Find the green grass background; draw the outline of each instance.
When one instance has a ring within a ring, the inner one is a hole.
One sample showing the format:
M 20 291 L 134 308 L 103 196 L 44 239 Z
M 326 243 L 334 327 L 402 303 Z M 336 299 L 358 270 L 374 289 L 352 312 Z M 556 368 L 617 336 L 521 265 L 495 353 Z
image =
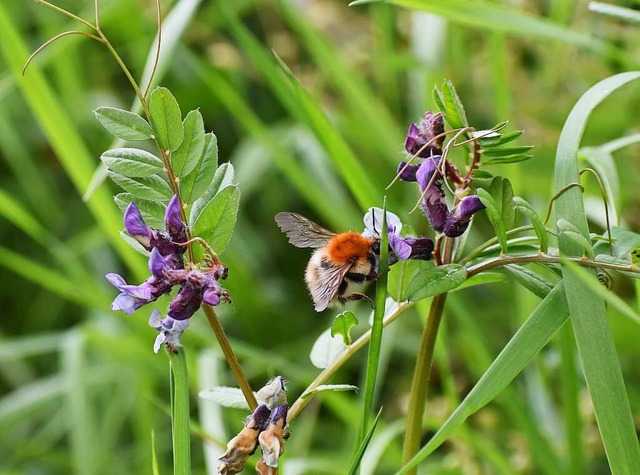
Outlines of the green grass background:
M 278 373 L 287 379 L 292 401 L 318 373 L 307 357 L 314 341 L 330 324 L 334 313 L 315 314 L 301 278 L 309 252 L 291 247 L 272 221 L 278 211 L 297 211 L 334 230 L 361 229 L 364 208 L 379 205 L 403 155 L 402 146 L 407 125 L 432 106 L 430 92 L 433 84 L 452 79 L 465 105 L 470 123 L 482 130 L 508 118 L 511 128 L 526 130 L 522 142 L 536 145 L 532 161 L 491 170 L 509 176 L 516 192 L 544 214 L 552 189 L 554 160 L 559 133 L 573 105 L 590 86 L 612 74 L 640 67 L 638 24 L 589 12 L 585 1 L 522 2 L 516 10 L 505 2 L 396 2 L 428 5 L 439 17 L 381 4 L 348 7 L 344 1 L 183 1 L 162 3 L 167 20 L 163 40 L 168 51 L 158 82 L 171 89 L 184 111 L 200 108 L 207 128 L 217 134 L 221 161 L 233 162 L 242 194 L 238 225 L 223 259 L 231 271 L 226 285 L 234 302 L 218 311 L 254 388 Z M 92 110 L 103 105 L 130 108 L 134 96 L 124 76 L 103 47 L 82 37 L 67 37 L 42 52 L 22 78 L 21 69 L 31 51 L 56 33 L 76 27 L 66 18 L 34 2 L 1 1 L 0 6 L 0 264 L 0 472 L 10 474 L 150 473 L 152 429 L 161 473 L 172 471 L 167 357 L 151 352 L 155 332 L 146 325 L 150 308 L 129 317 L 108 310 L 115 292 L 102 276 L 114 270 L 137 282 L 144 278 L 147 263 L 120 241 L 121 216 L 111 197 L 117 186 L 105 181 L 83 202 L 110 138 L 93 117 Z M 570 335 L 551 342 L 508 390 L 476 415 L 423 465 L 431 473 L 607 473 L 607 463 L 580 371 L 560 364 Z M 434 432 L 481 375 L 539 301 L 509 280 L 450 295 L 437 350 L 426 423 Z M 376 400 L 386 408 L 363 461 L 363 473 L 392 473 L 400 466 L 402 422 L 425 306 L 421 304 L 385 330 Z M 360 400 L 351 393 L 322 393 L 293 425 L 282 473 L 340 473 L 347 468 L 359 427 Z M 215 473 L 215 450 L 240 428 L 246 413 L 196 400 L 199 388 L 234 384 L 202 314 L 197 314 L 183 340 L 188 351 L 193 419 L 202 429 L 193 438 L 193 473 Z M 138 78 L 142 75 L 155 33 L 155 10 L 150 1 L 104 0 L 100 25 Z M 636 83 L 616 93 L 594 112 L 582 144 L 596 146 L 639 130 L 640 89 Z M 638 327 L 610 308 L 610 322 L 634 415 L 640 410 Z M 639 146 L 635 145 L 615 153 L 621 196 L 615 207 L 623 223 L 640 233 Z M 401 183 L 388 190 L 388 207 L 421 233 L 430 233 L 423 216 L 408 213 L 418 196 L 415 188 Z M 331 382 L 362 385 L 366 356 L 360 353 Z M 469 246 L 491 238 L 491 228 L 484 215 L 477 216 Z M 569 450 L 563 426 L 572 414 L 580 419 L 577 449 Z M 58 4 L 90 20 L 94 12 L 91 2 L 67 0 Z M 638 300 L 629 280 L 615 279 L 615 291 L 634 306 Z M 370 309 L 362 303 L 352 306 L 364 328 Z M 586 180 L 588 197 L 598 197 L 595 180 Z M 299 83 L 284 73 L 272 51 L 287 65 Z M 573 383 L 573 400 L 560 390 Z

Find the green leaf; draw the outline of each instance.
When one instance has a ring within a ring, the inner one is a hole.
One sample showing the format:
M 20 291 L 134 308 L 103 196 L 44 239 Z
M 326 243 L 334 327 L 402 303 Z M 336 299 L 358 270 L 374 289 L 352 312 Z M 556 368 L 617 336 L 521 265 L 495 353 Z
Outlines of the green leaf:
M 151 253 L 145 249 L 138 241 L 124 231 L 120 231 L 120 236 L 125 242 L 128 245 L 134 250 L 140 254 L 149 257 Z
M 595 294 L 567 267 L 563 266 L 563 279 L 579 356 L 607 457 L 612 474 L 640 473 L 640 449 L 619 360 L 609 326 L 606 309 L 602 298 Z M 581 97 L 572 110 L 562 130 L 557 148 L 554 187 L 556 192 L 580 180 L 577 158 L 581 140 L 591 111 L 613 92 L 630 82 L 640 78 L 640 72 L 629 72 L 615 75 L 603 80 L 591 88 Z M 556 200 L 556 217 L 575 225 L 584 240 L 589 241 L 589 231 L 580 189 L 570 188 Z M 561 254 L 567 256 L 580 256 L 583 252 L 583 246 L 561 233 L 558 239 Z
M 94 112 L 95 117 L 101 124 L 106 129 L 114 136 L 123 140 L 133 141 L 146 140 L 153 137 L 153 133 L 150 124 L 143 118 L 137 114 L 125 110 L 108 107 L 99 107 Z
M 161 159 L 144 150 L 133 148 L 118 148 L 106 151 L 102 154 L 101 159 L 107 168 L 109 170 L 128 177 L 147 177 L 161 172 L 165 169 Z
M 184 137 L 184 133 L 179 105 L 174 97 L 169 90 L 163 87 L 158 87 L 151 93 L 149 105 L 151 117 L 151 123 L 156 139 L 163 150 L 174 151 L 180 147 Z
M 507 231 L 513 228 L 515 221 L 515 207 L 513 199 L 514 195 L 511 183 L 507 178 L 500 177 L 496 177 L 491 184 L 488 191 L 495 200 L 498 205 L 499 213 Z
M 461 285 L 465 281 L 467 277 L 465 268 L 457 264 L 448 264 L 420 271 L 409 281 L 406 291 L 407 298 L 412 301 L 417 301 L 429 297 L 450 291 Z
M 473 172 L 473 186 L 480 188 L 488 189 L 491 184 L 496 177 L 491 173 L 486 170 L 479 169 Z
M 620 227 L 612 227 L 611 231 L 614 242 L 613 249 L 614 247 L 614 255 L 620 258 L 628 256 L 634 250 L 640 247 L 640 234 L 634 232 Z
M 531 205 L 527 201 L 520 197 L 514 197 L 513 199 L 516 211 L 527 217 L 531 223 L 540 242 L 540 252 L 546 253 L 548 249 L 548 235 L 544 224 L 539 216 Z
M 317 338 L 313 345 L 309 355 L 311 363 L 317 368 L 322 369 L 326 368 L 330 365 L 346 350 L 346 346 L 341 338 L 331 336 L 330 329 L 327 329 Z
M 546 297 L 553 287 L 552 283 L 534 271 L 526 267 L 514 264 L 510 264 L 503 267 L 503 271 L 510 275 L 520 284 L 535 295 L 543 299 Z
M 516 163 L 522 162 L 531 159 L 534 155 L 524 154 L 516 154 L 512 155 L 508 155 L 491 158 L 484 160 L 483 158 L 482 163 L 484 165 L 498 165 Z
M 213 178 L 204 194 L 193 203 L 190 215 L 190 224 L 192 228 L 196 220 L 198 220 L 201 213 L 206 204 L 209 203 L 218 192 L 228 186 L 232 185 L 234 181 L 235 175 L 234 167 L 229 163 L 222 164 L 216 171 Z
M 210 186 L 218 166 L 218 155 L 217 138 L 212 132 L 204 135 L 204 142 L 202 154 L 192 171 L 186 176 L 182 178 L 179 184 L 180 191 L 183 202 L 189 204 L 195 202 Z
M 162 229 L 164 226 L 164 217 L 166 206 L 161 202 L 144 200 L 139 198 L 135 199 L 131 193 L 120 193 L 114 196 L 114 200 L 119 209 L 124 212 L 130 203 L 134 201 L 139 209 L 145 222 L 151 227 L 157 229 Z
M 354 314 L 350 311 L 346 311 L 336 316 L 330 330 L 330 333 L 332 337 L 339 335 L 343 338 L 345 345 L 350 346 L 352 341 L 350 333 L 352 327 L 357 325 L 358 321 Z
M 496 233 L 496 236 L 500 244 L 502 254 L 505 255 L 508 251 L 508 244 L 505 224 L 502 219 L 499 206 L 495 199 L 484 189 L 478 187 L 477 196 L 486 208 L 486 214 L 490 221 Z
M 333 385 L 320 385 L 310 391 L 307 391 L 300 396 L 303 399 L 308 398 L 315 395 L 319 392 L 328 391 L 341 391 L 339 392 L 348 391 L 357 391 L 358 387 L 353 385 L 345 384 L 335 384 Z
M 601 284 L 597 278 L 590 272 L 576 264 L 567 260 L 563 260 L 563 266 L 565 266 L 586 285 L 589 290 L 609 303 L 614 308 L 637 324 L 640 324 L 640 315 L 623 300 L 614 293 Z
M 226 248 L 229 242 L 235 226 L 239 204 L 240 195 L 240 191 L 237 186 L 227 186 L 218 193 L 203 207 L 201 212 L 194 223 L 193 230 L 193 235 L 203 238 L 217 254 L 221 254 Z
M 108 171 L 108 175 L 112 180 L 126 191 L 130 193 L 136 198 L 154 201 L 167 201 L 173 196 L 173 192 L 167 182 L 159 176 L 155 175 L 147 177 L 130 178 L 115 172 Z
M 490 148 L 483 151 L 483 156 L 490 157 L 498 157 L 511 156 L 516 155 L 525 154 L 534 148 L 534 146 L 515 146 L 511 147 L 500 147 Z
M 446 421 L 429 441 L 416 455 L 412 460 L 398 471 L 397 475 L 406 473 L 425 459 L 447 440 L 465 421 L 469 417 L 481 409 L 497 397 L 540 351 L 566 321 L 569 316 L 563 285 L 559 283 L 538 306 L 489 367 L 474 387 Z
M 224 407 L 250 410 L 241 388 L 233 387 L 215 386 L 217 387 L 208 388 L 200 391 L 198 395 L 201 399 L 212 401 Z
M 442 113 L 443 115 L 446 114 L 446 108 L 444 103 L 444 99 L 442 93 L 438 87 L 434 86 L 432 93 L 432 97 L 435 104 L 438 109 L 438 111 Z
M 468 127 L 468 122 L 463 105 L 457 93 L 453 84 L 450 80 L 445 80 L 442 86 L 441 92 L 442 96 L 441 96 L 445 109 L 446 109 L 445 118 L 452 128 L 459 128 Z
M 388 294 L 397 302 L 401 302 L 406 300 L 406 289 L 407 285 L 416 274 L 421 271 L 427 269 L 433 269 L 435 264 L 431 261 L 418 260 L 408 259 L 410 260 L 401 261 L 393 265 L 389 273 L 388 286 Z
M 204 122 L 201 114 L 197 109 L 188 113 L 183 122 L 184 137 L 181 144 L 170 156 L 171 165 L 175 176 L 182 178 L 192 172 L 198 164 L 200 159 L 203 158 L 203 153 L 205 142 L 205 137 Z
M 478 143 L 484 148 L 490 148 L 499 146 L 513 141 L 519 138 L 525 131 L 520 130 L 516 130 L 505 134 L 501 134 L 497 137 L 485 137 L 478 139 Z
M 592 260 L 594 256 L 594 252 L 590 241 L 582 235 L 577 227 L 565 219 L 558 219 L 556 227 L 559 234 L 571 240 L 575 244 L 582 248 L 582 255 L 588 255 Z

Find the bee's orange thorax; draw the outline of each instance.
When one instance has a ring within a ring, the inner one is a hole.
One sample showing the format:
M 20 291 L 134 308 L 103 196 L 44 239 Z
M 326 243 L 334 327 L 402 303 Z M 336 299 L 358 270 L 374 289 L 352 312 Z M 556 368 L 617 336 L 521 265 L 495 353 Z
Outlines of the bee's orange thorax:
M 327 255 L 332 262 L 337 265 L 343 265 L 349 262 L 354 263 L 363 261 L 368 259 L 368 255 L 371 249 L 372 241 L 355 232 L 346 232 L 337 235 L 331 239 L 327 245 Z

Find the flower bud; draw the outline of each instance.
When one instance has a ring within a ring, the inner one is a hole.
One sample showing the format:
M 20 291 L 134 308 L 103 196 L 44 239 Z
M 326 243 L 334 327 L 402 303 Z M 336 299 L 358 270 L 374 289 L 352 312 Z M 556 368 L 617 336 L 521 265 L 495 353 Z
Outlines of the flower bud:
M 269 418 L 270 412 L 266 405 L 262 404 L 256 408 L 252 414 L 247 420 L 243 429 L 232 439 L 228 442 L 226 452 L 219 458 L 220 462 L 218 469 L 218 474 L 231 475 L 241 472 L 248 457 L 254 453 L 258 445 L 258 437 L 260 433 L 264 428 Z
M 478 211 L 485 208 L 477 195 L 470 195 L 462 199 L 449 215 L 444 230 L 444 234 L 449 237 L 457 237 L 463 234 L 467 229 L 473 214 Z

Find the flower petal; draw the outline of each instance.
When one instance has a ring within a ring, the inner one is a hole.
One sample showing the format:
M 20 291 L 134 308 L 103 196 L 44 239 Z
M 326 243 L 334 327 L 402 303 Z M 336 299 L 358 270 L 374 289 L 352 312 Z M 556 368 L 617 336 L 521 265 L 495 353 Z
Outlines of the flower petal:
M 126 209 L 124 215 L 124 223 L 126 231 L 148 250 L 150 250 L 150 244 L 154 234 L 153 230 L 146 224 L 135 202 L 131 202 Z
M 174 195 L 166 208 L 164 221 L 166 229 L 172 238 L 177 242 L 184 242 L 185 234 L 185 225 L 181 216 L 181 207 L 178 195 Z
M 366 213 L 363 220 L 365 225 L 365 229 L 362 235 L 368 237 L 380 236 L 380 231 L 382 228 L 383 209 L 372 206 Z M 398 216 L 391 212 L 387 211 L 387 225 L 390 233 L 394 232 L 399 233 L 402 228 L 402 222 Z

